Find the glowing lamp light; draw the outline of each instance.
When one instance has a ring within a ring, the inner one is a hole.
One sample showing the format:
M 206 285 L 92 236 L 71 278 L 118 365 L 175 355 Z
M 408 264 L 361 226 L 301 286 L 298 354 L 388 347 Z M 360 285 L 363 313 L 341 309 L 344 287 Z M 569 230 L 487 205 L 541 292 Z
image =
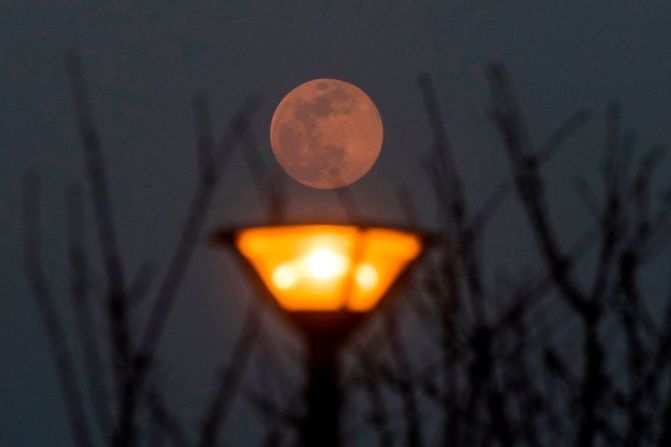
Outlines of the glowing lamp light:
M 234 243 L 238 251 L 248 260 L 281 307 L 289 311 L 334 311 L 367 312 L 375 306 L 407 266 L 418 257 L 422 249 L 422 241 L 419 235 L 408 231 L 385 228 L 342 225 L 282 225 L 245 228 L 237 231 L 234 237 Z

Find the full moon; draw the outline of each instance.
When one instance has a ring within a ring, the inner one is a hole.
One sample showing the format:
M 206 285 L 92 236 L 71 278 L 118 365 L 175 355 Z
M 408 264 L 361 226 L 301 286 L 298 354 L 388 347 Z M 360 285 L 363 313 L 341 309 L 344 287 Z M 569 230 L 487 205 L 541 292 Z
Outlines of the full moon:
M 290 91 L 280 102 L 273 115 L 270 128 L 270 142 L 275 157 L 287 174 L 300 183 L 314 188 L 331 189 L 349 185 L 360 179 L 372 168 L 380 153 L 383 139 L 383 125 L 378 109 L 365 92 L 350 83 L 334 79 L 315 79 L 302 84 Z

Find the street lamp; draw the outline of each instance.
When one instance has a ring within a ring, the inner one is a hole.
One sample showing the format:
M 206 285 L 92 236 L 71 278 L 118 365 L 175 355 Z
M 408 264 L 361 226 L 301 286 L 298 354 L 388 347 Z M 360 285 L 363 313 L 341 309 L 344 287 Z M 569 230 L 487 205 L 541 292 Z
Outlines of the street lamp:
M 274 226 L 259 226 L 217 231 L 212 239 L 215 244 L 232 246 L 261 280 L 265 294 L 303 335 L 307 348 L 307 385 L 306 389 L 307 411 L 303 433 L 303 444 L 307 446 L 339 446 L 339 418 L 340 398 L 338 384 L 338 353 L 350 334 L 381 301 L 398 279 L 421 254 L 427 240 L 426 236 L 404 229 L 369 226 L 339 225 L 278 225 Z

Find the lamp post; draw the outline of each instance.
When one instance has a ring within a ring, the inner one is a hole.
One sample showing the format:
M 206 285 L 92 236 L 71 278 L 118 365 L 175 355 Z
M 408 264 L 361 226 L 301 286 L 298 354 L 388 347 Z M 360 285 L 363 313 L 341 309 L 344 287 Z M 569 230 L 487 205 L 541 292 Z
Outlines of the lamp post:
M 379 304 L 399 278 L 423 251 L 427 238 L 418 233 L 404 229 L 369 226 L 339 225 L 280 225 L 276 226 L 259 226 L 217 231 L 213 238 L 214 244 L 232 246 L 254 273 L 260 278 L 264 295 L 299 331 L 305 342 L 307 383 L 305 388 L 307 408 L 302 435 L 303 446 L 335 447 L 340 445 L 339 423 L 341 396 L 339 386 L 339 353 L 351 334 Z

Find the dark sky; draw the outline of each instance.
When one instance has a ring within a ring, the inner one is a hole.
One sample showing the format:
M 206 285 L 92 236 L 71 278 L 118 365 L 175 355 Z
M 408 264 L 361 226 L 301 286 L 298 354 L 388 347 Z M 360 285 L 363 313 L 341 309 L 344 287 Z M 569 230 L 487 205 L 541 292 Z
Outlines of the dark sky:
M 85 63 L 112 180 L 111 188 L 128 272 L 135 271 L 144 259 L 163 260 L 170 251 L 195 181 L 196 167 L 190 97 L 196 90 L 209 92 L 215 125 L 220 130 L 244 98 L 255 93 L 264 103 L 253 124 L 265 160 L 278 172 L 266 138 L 273 107 L 289 89 L 307 80 L 322 77 L 345 79 L 366 91 L 379 107 L 385 127 L 385 142 L 377 166 L 350 190 L 371 219 L 399 220 L 391 188 L 405 183 L 415 195 L 427 226 L 435 223 L 430 190 L 419 164 L 428 152 L 430 137 L 415 77 L 426 70 L 436 81 L 469 195 L 480 200 L 509 169 L 486 114 L 488 95 L 483 68 L 492 60 L 503 60 L 512 71 L 536 142 L 541 142 L 560 121 L 582 106 L 598 113 L 588 130 L 579 134 L 569 153 L 562 153 L 552 162 L 551 173 L 557 180 L 578 174 L 595 177 L 602 132 L 602 113 L 611 98 L 622 100 L 625 124 L 637 128 L 642 146 L 671 141 L 671 3 L 662 0 L 632 1 L 497 2 L 491 1 L 216 1 L 186 2 L 124 1 L 7 1 L 0 6 L 0 254 L 0 446 L 67 445 L 69 437 L 47 343 L 23 274 L 18 233 L 21 175 L 32 166 L 42 174 L 45 190 L 45 262 L 60 302 L 66 302 L 64 185 L 83 178 L 81 155 L 62 60 L 65 49 L 78 47 Z M 195 422 L 217 365 L 231 344 L 245 301 L 253 298 L 237 281 L 220 278 L 236 270 L 204 248 L 193 264 L 162 344 L 164 378 L 187 417 Z M 228 168 L 214 203 L 210 226 L 262 219 L 250 178 L 239 153 Z M 288 180 L 293 218 L 341 216 L 334 193 L 310 190 Z M 238 413 L 227 438 L 236 444 L 252 430 L 254 417 Z M 498 223 L 507 236 L 495 242 L 500 252 L 516 245 L 521 229 L 505 217 Z M 558 195 L 556 211 L 563 220 L 583 218 L 567 195 Z

